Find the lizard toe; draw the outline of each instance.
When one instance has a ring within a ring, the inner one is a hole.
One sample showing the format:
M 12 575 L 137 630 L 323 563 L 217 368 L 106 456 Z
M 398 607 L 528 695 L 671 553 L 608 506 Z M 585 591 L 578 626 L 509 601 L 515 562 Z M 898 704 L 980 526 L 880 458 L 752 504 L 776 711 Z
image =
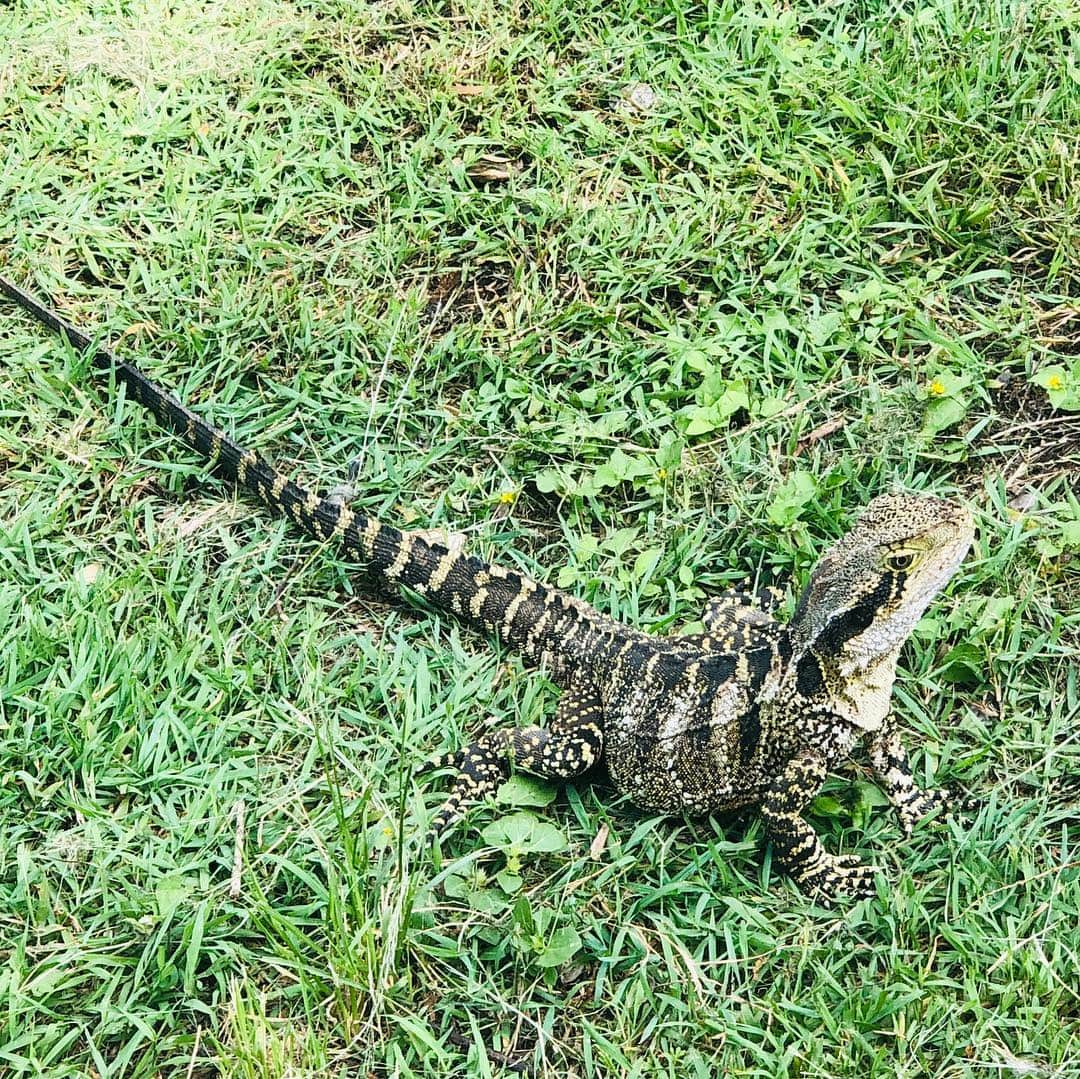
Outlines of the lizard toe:
M 950 815 L 963 814 L 975 814 L 981 809 L 982 803 L 976 798 L 969 795 L 959 787 L 951 786 L 943 789 L 945 809 Z
M 968 796 L 962 791 L 952 788 L 942 788 L 922 792 L 919 797 L 899 810 L 900 824 L 904 835 L 910 837 L 917 826 L 926 823 L 941 824 L 946 815 L 952 816 L 975 813 L 981 807 L 977 800 Z

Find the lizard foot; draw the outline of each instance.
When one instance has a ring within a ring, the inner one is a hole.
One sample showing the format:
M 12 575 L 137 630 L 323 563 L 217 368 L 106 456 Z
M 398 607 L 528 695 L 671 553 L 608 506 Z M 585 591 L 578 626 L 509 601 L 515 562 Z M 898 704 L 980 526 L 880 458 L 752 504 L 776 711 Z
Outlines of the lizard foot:
M 901 828 L 905 836 L 910 836 L 916 825 L 940 809 L 951 814 L 974 811 L 978 806 L 977 801 L 960 792 L 944 789 L 936 789 L 927 791 L 919 791 L 916 796 L 898 808 L 898 814 Z
M 799 875 L 798 880 L 801 886 L 811 893 L 817 892 L 826 904 L 830 903 L 841 895 L 849 895 L 855 898 L 869 898 L 875 895 L 874 878 L 879 871 L 876 867 L 863 863 L 857 855 L 831 855 L 823 853 L 821 857 Z
M 506 776 L 506 757 L 481 741 L 455 753 L 446 754 L 428 767 L 457 766 L 459 773 L 446 800 L 433 818 L 429 829 L 428 838 L 432 841 L 442 836 L 450 826 L 462 815 L 464 803 L 477 800 L 496 791 Z
M 461 766 L 468 751 L 464 749 L 450 751 L 429 759 L 420 764 L 416 770 L 415 775 L 426 775 L 432 772 L 444 769 L 451 769 L 458 770 Z

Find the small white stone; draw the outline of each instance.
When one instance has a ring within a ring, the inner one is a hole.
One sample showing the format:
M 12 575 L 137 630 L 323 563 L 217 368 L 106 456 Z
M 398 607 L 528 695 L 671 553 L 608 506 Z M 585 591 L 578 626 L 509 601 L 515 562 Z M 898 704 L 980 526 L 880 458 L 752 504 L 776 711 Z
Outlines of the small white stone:
M 91 562 L 85 564 L 77 569 L 74 573 L 74 579 L 79 583 L 88 587 L 93 585 L 101 575 L 102 569 L 101 563 Z
M 655 106 L 658 99 L 656 92 L 648 83 L 638 83 L 629 87 L 625 95 L 628 105 L 639 112 L 650 112 Z

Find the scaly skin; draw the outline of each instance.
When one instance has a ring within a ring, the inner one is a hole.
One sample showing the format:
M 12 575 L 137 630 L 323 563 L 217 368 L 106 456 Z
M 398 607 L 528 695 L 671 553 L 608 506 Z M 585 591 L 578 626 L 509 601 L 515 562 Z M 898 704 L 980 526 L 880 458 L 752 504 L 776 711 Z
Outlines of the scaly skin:
M 829 855 L 801 815 L 830 770 L 863 741 L 906 830 L 945 802 L 942 794 L 919 791 L 888 713 L 898 651 L 924 610 L 956 570 L 973 539 L 968 511 L 938 498 L 892 494 L 873 499 L 849 533 L 820 559 L 788 625 L 770 614 L 783 595 L 775 590 L 724 594 L 709 603 L 703 617 L 706 633 L 659 639 L 617 622 L 565 592 L 352 511 L 338 492 L 324 498 L 306 490 L 202 420 L 130 364 L 100 349 L 91 355 L 95 367 L 112 372 L 132 397 L 209 459 L 215 469 L 321 542 L 334 542 L 370 576 L 398 585 L 500 639 L 546 670 L 566 689 L 550 726 L 496 731 L 434 763 L 456 767 L 459 776 L 431 828 L 441 834 L 459 815 L 465 803 L 495 789 L 511 767 L 556 779 L 570 779 L 604 762 L 617 788 L 644 809 L 673 813 L 707 813 L 758 803 L 780 860 L 804 887 L 828 899 L 840 893 L 869 894 L 874 872 L 854 858 Z M 79 349 L 90 349 L 91 340 L 35 299 L 0 277 L 0 290 Z

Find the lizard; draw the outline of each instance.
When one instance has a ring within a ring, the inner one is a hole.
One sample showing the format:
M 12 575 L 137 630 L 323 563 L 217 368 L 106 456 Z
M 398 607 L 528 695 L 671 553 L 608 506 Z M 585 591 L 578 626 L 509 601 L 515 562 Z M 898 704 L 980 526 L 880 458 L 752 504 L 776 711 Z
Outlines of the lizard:
M 720 595 L 707 604 L 701 633 L 657 637 L 612 618 L 568 592 L 354 510 L 339 496 L 319 497 L 207 422 L 131 363 L 114 355 L 27 292 L 0 277 L 0 290 L 124 386 L 127 394 L 206 458 L 217 472 L 321 543 L 333 543 L 370 578 L 418 597 L 521 653 L 525 661 L 545 670 L 562 692 L 549 724 L 496 730 L 430 763 L 457 770 L 449 795 L 431 820 L 430 836 L 443 837 L 471 801 L 493 792 L 513 768 L 558 781 L 569 781 L 603 764 L 617 790 L 647 812 L 700 815 L 756 805 L 779 861 L 802 888 L 828 902 L 840 895 L 873 896 L 877 870 L 854 855 L 829 853 L 803 814 L 830 771 L 862 745 L 906 832 L 949 801 L 943 791 L 920 789 L 889 707 L 900 650 L 919 618 L 957 570 L 974 539 L 973 518 L 963 505 L 927 494 L 885 493 L 870 500 L 849 530 L 819 558 L 788 622 L 775 617 L 780 590 Z

